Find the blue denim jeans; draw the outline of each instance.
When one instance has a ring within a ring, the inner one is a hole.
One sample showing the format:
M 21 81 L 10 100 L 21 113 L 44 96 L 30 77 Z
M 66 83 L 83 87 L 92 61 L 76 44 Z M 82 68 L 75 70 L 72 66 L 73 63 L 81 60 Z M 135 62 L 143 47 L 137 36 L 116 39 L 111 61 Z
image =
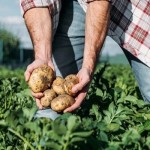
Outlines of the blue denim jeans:
M 127 50 L 123 49 L 124 52 L 128 60 L 133 72 L 135 76 L 135 78 L 137 81 L 141 94 L 144 100 L 144 101 L 149 103 L 150 101 L 150 84 L 149 80 L 150 76 L 150 67 L 149 67 L 142 62 L 131 54 L 131 52 L 130 54 Z
M 61 12 L 59 24 L 53 42 L 53 60 L 55 65 L 56 73 L 57 76 L 62 76 L 64 77 L 69 74 L 73 73 L 77 73 L 78 71 L 81 67 L 83 59 L 83 55 L 85 36 L 85 14 L 78 2 L 75 0 L 64 0 L 64 2 L 62 5 L 62 10 Z M 129 61 L 135 75 L 136 79 L 138 83 L 144 100 L 149 102 L 150 100 L 150 82 L 148 82 L 148 80 L 150 76 L 150 68 L 148 67 L 128 52 L 125 49 L 124 51 Z M 36 117 L 45 117 L 53 119 L 57 118 L 60 114 L 58 114 L 52 110 L 50 109 L 45 109 L 43 110 L 38 110 L 35 116 Z

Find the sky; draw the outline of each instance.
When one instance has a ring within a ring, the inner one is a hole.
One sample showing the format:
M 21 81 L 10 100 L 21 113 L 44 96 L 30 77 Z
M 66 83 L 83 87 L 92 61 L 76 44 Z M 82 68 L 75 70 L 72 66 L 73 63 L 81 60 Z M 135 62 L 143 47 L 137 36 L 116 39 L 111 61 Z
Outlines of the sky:
M 23 47 L 30 48 L 32 47 L 31 41 L 29 37 L 29 35 L 25 26 L 23 18 L 21 14 L 19 3 L 19 0 L 0 0 L 0 25 L 3 26 L 8 29 L 8 30 L 12 32 L 19 37 L 22 43 Z M 109 37 L 107 37 L 105 43 L 102 53 L 103 54 L 111 55 L 112 56 L 118 54 L 122 54 L 122 51 L 118 45 Z
M 31 41 L 29 37 L 29 35 L 25 26 L 24 20 L 21 14 L 20 6 L 19 3 L 20 3 L 19 0 L 0 0 L 0 24 L 1 26 L 6 28 L 10 31 L 12 32 L 19 37 L 21 41 L 23 46 L 27 48 L 31 48 L 32 46 Z

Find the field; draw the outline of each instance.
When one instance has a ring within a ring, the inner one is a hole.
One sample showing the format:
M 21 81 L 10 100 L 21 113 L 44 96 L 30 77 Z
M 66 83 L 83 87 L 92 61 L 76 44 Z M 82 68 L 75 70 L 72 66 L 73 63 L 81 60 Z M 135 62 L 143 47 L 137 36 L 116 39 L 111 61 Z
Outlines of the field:
M 82 105 L 74 114 L 68 113 L 62 115 L 54 121 L 45 118 L 33 119 L 34 114 L 37 109 L 35 103 L 25 82 L 23 75 L 24 71 L 20 69 L 12 71 L 5 68 L 1 68 L 0 75 L 0 150 L 145 150 L 150 149 L 150 105 L 144 103 L 140 94 L 139 90 L 129 66 L 120 65 L 100 64 L 97 68 L 92 81 L 87 98 Z

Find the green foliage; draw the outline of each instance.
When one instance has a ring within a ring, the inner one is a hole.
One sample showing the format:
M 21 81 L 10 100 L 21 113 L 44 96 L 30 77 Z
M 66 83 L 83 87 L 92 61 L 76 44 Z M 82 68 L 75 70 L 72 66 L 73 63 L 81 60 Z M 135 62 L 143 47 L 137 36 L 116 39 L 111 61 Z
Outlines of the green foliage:
M 130 69 L 129 66 L 100 64 L 95 73 L 88 93 L 87 98 L 80 108 L 73 114 L 69 113 L 66 113 L 62 115 L 54 121 L 44 118 L 34 119 L 34 115 L 37 109 L 34 101 L 24 81 L 23 74 L 23 70 L 18 70 L 13 72 L 3 69 L 2 73 L 0 73 L 0 106 L 0 149 L 5 150 L 13 150 L 11 149 L 20 150 L 20 149 L 27 150 L 84 150 L 82 149 L 91 150 L 124 150 L 128 149 L 137 150 L 143 150 L 150 149 L 150 105 L 143 102 L 142 98 L 134 78 Z
M 3 58 L 4 58 L 3 62 L 6 63 L 10 63 L 11 60 L 15 61 L 18 60 L 19 56 L 19 42 L 20 44 L 19 38 L 14 35 L 9 31 L 4 28 L 0 27 L 0 40 L 4 41 L 3 42 Z

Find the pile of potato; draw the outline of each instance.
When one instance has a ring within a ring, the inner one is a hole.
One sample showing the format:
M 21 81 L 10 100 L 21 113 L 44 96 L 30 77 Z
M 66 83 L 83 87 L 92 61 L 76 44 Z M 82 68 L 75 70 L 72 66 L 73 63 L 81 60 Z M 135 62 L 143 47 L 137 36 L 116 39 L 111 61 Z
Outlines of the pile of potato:
M 76 75 L 73 74 L 69 75 L 63 79 L 63 78 L 58 76 L 56 77 L 55 78 L 54 72 L 52 68 L 46 65 L 42 65 L 41 67 L 35 69 L 32 73 L 29 80 L 28 84 L 32 91 L 36 93 L 41 92 L 45 93 L 44 94 L 44 96 L 40 99 L 43 107 L 52 107 L 50 108 L 57 112 L 61 112 L 72 105 L 75 101 L 75 99 L 73 97 L 76 95 L 71 91 L 73 86 L 79 82 L 79 81 Z

